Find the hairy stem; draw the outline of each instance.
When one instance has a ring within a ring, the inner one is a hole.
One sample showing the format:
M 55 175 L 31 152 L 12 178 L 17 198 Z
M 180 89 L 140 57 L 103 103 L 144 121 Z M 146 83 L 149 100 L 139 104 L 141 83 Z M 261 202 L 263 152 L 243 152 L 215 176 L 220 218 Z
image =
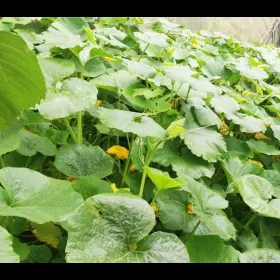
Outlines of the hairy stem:
M 137 61 L 139 62 L 143 55 L 149 46 L 150 44 L 149 42 L 141 54 Z
M 67 129 L 67 130 L 71 136 L 74 142 L 77 143 L 78 143 L 77 137 L 76 136 L 72 128 L 69 123 L 68 119 L 67 118 L 63 118 L 64 123 Z
M 82 144 L 82 136 L 83 132 L 82 123 L 82 113 L 81 111 L 77 113 L 77 137 L 78 143 Z
M 201 222 L 200 219 L 195 226 L 192 231 L 187 238 L 185 245 L 186 245 L 191 236 L 194 234 Z
M 255 219 L 258 215 L 258 213 L 254 213 L 247 222 L 244 226 L 244 229 L 248 230 L 250 225 Z

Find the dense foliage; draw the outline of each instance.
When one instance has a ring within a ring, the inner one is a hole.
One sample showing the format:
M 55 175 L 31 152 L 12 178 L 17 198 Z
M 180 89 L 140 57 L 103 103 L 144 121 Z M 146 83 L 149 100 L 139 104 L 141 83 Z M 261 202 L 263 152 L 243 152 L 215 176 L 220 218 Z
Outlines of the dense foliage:
M 279 159 L 280 115 L 280 50 L 272 46 L 260 46 L 240 42 L 228 36 L 207 31 L 195 32 L 160 18 L 157 23 L 144 22 L 142 18 L 63 18 L 1 18 L 0 27 L 0 262 L 243 262 L 280 262 L 280 164 Z

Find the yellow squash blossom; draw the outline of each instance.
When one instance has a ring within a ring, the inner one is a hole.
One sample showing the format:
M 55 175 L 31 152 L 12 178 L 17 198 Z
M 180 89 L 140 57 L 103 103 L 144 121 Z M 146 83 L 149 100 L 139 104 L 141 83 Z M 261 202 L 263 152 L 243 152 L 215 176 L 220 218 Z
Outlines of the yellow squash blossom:
M 130 171 L 133 172 L 136 170 L 136 167 L 133 163 L 130 167 Z
M 199 43 L 194 39 L 193 38 L 190 42 L 191 45 L 194 46 L 199 46 Z
M 265 139 L 272 140 L 270 139 L 272 138 L 268 137 L 262 133 L 261 132 L 257 132 L 255 135 L 255 138 L 259 140 Z
M 226 122 L 222 121 L 222 124 L 219 130 L 220 133 L 224 135 L 228 132 L 228 126 L 224 123 Z
M 109 57 L 104 57 L 105 61 L 107 62 L 116 61 L 116 59 Z
M 107 153 L 111 155 L 115 155 L 118 158 L 122 160 L 127 159 L 128 157 L 128 155 L 129 151 L 125 148 L 124 147 L 115 145 L 116 146 L 113 146 L 107 150 Z
M 96 100 L 96 104 L 99 105 L 103 102 L 100 100 Z
M 118 192 L 119 190 L 116 186 L 116 185 L 117 184 L 113 183 L 110 185 L 114 193 Z
M 192 204 L 189 204 L 187 207 L 187 212 L 190 214 L 194 214 L 193 207 L 192 209 Z
M 257 165 L 261 167 L 263 167 L 263 164 L 261 162 L 249 159 L 248 158 L 248 162 L 250 162 Z
M 158 217 L 158 209 L 156 203 L 154 202 L 151 206 L 155 213 L 156 217 Z

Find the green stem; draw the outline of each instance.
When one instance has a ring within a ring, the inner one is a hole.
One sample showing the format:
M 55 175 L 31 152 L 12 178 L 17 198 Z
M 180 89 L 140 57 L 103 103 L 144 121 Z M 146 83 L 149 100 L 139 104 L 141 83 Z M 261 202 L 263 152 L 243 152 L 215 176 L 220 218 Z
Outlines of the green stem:
M 0 169 L 4 168 L 5 167 L 2 156 L 0 154 Z
M 186 245 L 191 236 L 194 234 L 201 222 L 200 219 L 195 226 L 192 231 L 187 238 L 185 245 Z
M 82 113 L 81 111 L 77 113 L 77 137 L 78 143 L 82 144 L 82 136 L 83 132 L 82 123 Z
M 127 176 L 128 171 L 131 157 L 132 144 L 134 140 L 134 135 L 133 135 L 130 143 L 129 140 L 128 134 L 126 134 L 129 148 L 128 158 L 127 158 L 124 171 L 123 176 L 121 182 L 121 188 L 124 185 L 126 176 Z
M 258 215 L 258 213 L 254 213 L 247 222 L 244 226 L 244 229 L 248 230 L 250 225 L 255 219 Z
M 157 191 L 155 195 L 150 204 L 150 206 L 152 206 L 158 196 L 160 192 L 161 191 Z
M 144 162 L 144 167 L 149 167 L 149 165 L 153 158 L 153 156 L 157 148 L 161 143 L 163 141 L 159 141 L 155 146 L 154 149 L 148 149 L 146 156 L 145 163 Z M 139 193 L 139 197 L 141 197 L 142 198 L 144 190 L 145 183 L 146 177 L 146 171 L 144 170 L 141 181 Z
M 137 61 L 139 62 L 143 55 L 149 46 L 150 44 L 149 42 L 141 54 Z
M 72 127 L 71 127 L 67 118 L 63 118 L 63 120 L 68 131 L 72 138 L 75 143 L 78 143 L 77 137 L 76 136 L 73 130 L 72 131 Z

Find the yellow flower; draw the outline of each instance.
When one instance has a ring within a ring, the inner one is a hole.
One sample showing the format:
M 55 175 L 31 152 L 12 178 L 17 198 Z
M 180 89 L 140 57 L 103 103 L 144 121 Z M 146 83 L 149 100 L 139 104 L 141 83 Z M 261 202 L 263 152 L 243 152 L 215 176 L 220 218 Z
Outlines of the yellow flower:
M 194 214 L 193 207 L 192 209 L 192 204 L 189 204 L 187 207 L 187 212 L 190 214 Z
M 125 190 L 130 192 L 130 189 L 128 188 L 122 188 Z
M 68 177 L 67 180 L 72 183 L 74 183 L 76 181 L 76 177 Z
M 255 138 L 259 140 L 266 139 L 270 140 L 272 139 L 266 136 L 262 133 L 261 132 L 257 132 L 255 135 Z
M 226 122 L 222 121 L 222 125 L 219 130 L 220 133 L 224 135 L 228 132 L 228 126 L 224 123 Z
M 155 213 L 156 217 L 158 217 L 158 209 L 156 203 L 154 202 L 151 206 Z
M 250 162 L 257 165 L 261 167 L 263 167 L 263 164 L 261 162 L 249 159 L 248 158 L 248 162 Z
M 100 100 L 96 100 L 96 104 L 99 105 L 103 102 Z
M 271 125 L 268 123 L 263 124 L 266 126 L 264 127 L 269 127 Z
M 199 46 L 199 43 L 194 39 L 193 38 L 190 42 L 191 45 L 194 46 Z
M 105 61 L 107 62 L 116 61 L 116 59 L 109 57 L 104 57 Z
M 130 168 L 130 171 L 133 172 L 136 170 L 136 167 L 133 163 Z
M 127 159 L 128 157 L 128 155 L 129 151 L 125 148 L 124 147 L 115 145 L 116 146 L 113 146 L 107 150 L 107 152 L 108 154 L 118 156 L 116 157 L 122 160 Z
M 113 183 L 110 185 L 114 193 L 118 192 L 119 190 L 116 186 L 116 185 L 117 184 Z

